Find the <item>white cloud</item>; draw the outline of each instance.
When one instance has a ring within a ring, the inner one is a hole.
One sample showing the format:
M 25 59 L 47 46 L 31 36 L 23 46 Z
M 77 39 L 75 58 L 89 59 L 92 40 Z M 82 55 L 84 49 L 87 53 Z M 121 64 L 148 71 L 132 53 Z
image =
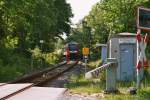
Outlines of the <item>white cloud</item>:
M 88 15 L 89 11 L 91 10 L 93 5 L 99 1 L 101 0 L 67 0 L 68 3 L 70 3 L 73 11 L 74 17 L 72 18 L 72 22 L 75 24 L 76 23 L 83 18 L 84 18 L 84 16 Z

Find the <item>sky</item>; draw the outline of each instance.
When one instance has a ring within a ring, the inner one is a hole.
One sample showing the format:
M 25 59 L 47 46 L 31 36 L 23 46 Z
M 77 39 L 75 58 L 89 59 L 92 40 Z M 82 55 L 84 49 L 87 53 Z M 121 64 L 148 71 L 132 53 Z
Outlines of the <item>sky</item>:
M 67 2 L 71 4 L 73 15 L 74 13 L 74 16 L 71 20 L 73 24 L 76 24 L 81 20 L 87 15 L 88 15 L 91 10 L 92 10 L 92 6 L 98 2 L 99 1 L 101 0 L 66 0 Z M 64 35 L 63 33 L 62 38 L 66 39 L 66 37 L 67 37 L 65 33 Z
M 67 2 L 71 4 L 72 10 L 74 15 L 75 16 L 71 19 L 73 24 L 75 24 L 79 22 L 80 20 L 84 18 L 84 16 L 88 15 L 91 10 L 93 5 L 97 3 L 97 2 L 101 0 L 67 0 Z

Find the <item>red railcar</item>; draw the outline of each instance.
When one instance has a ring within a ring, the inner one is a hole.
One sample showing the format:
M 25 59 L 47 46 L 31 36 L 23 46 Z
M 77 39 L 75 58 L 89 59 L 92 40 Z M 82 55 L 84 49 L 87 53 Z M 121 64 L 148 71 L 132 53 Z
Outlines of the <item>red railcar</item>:
M 66 44 L 65 47 L 65 55 L 67 63 L 69 61 L 77 61 L 78 60 L 79 50 L 79 44 L 75 42 L 70 42 Z

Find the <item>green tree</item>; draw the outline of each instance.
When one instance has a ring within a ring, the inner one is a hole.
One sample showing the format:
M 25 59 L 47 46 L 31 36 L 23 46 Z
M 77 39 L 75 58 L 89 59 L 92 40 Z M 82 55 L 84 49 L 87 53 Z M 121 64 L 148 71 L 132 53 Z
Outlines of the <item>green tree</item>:
M 70 19 L 72 16 L 71 8 L 69 4 L 66 3 L 66 0 L 18 0 L 1 0 L 0 3 L 0 22 L 1 38 L 5 34 L 7 33 L 6 37 L 8 36 L 17 39 L 14 37 L 18 37 L 18 47 L 20 51 L 23 51 L 28 49 L 29 48 L 33 48 L 37 45 L 40 46 L 39 40 L 43 40 L 45 41 L 43 45 L 44 45 L 43 51 L 49 50 L 53 50 L 54 48 L 54 43 L 57 42 L 57 37 L 61 39 L 60 35 L 64 33 L 64 32 L 68 34 L 69 34 L 70 30 Z
M 122 32 L 131 32 L 135 33 L 136 31 L 136 21 L 137 11 L 137 7 L 142 5 L 144 6 L 149 4 L 149 1 L 147 0 L 101 0 L 100 2 L 95 5 L 89 15 L 84 18 L 86 19 L 88 24 L 91 28 L 95 30 L 95 37 L 97 42 L 105 42 L 106 44 L 107 39 L 110 34 L 114 34 Z

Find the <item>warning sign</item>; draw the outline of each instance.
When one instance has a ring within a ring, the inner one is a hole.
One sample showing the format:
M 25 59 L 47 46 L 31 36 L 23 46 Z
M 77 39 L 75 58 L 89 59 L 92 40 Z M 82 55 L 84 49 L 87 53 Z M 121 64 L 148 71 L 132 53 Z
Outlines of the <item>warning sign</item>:
M 89 48 L 85 48 L 87 47 L 83 48 L 82 47 L 82 51 L 83 55 L 88 55 L 89 53 Z

